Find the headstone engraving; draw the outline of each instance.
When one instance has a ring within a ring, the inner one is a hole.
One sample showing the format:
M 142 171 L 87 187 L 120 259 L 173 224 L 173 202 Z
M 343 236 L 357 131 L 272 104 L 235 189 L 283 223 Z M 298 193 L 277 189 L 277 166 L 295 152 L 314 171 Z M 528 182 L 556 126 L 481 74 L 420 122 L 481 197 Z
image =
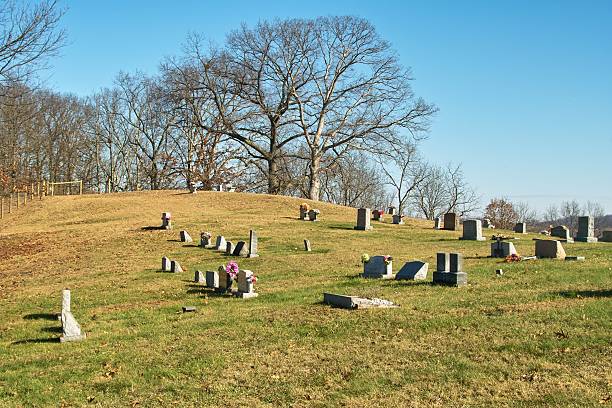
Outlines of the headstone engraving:
M 594 220 L 592 216 L 582 216 L 578 218 L 578 231 L 575 240 L 580 242 L 584 242 L 591 243 L 599 241 L 594 235 Z
M 526 234 L 527 232 L 527 230 L 526 223 L 522 222 L 517 222 L 519 223 L 516 223 L 513 230 L 515 233 Z
M 219 273 L 216 271 L 206 271 L 206 286 L 209 288 L 218 288 L 219 286 Z
M 370 209 L 368 208 L 360 208 L 358 209 L 357 218 L 357 225 L 353 228 L 356 230 L 368 230 L 372 229 L 370 222 L 371 215 L 370 214 Z
M 482 235 L 482 229 L 481 220 L 470 219 L 463 222 L 463 236 L 460 238 L 463 240 L 473 240 L 482 241 L 486 239 Z
M 227 247 L 226 241 L 224 237 L 225 236 L 217 236 L 216 241 L 214 248 L 215 250 L 220 251 L 225 251 Z
M 250 230 L 249 237 L 249 241 L 247 257 L 250 258 L 258 257 L 258 238 L 256 233 L 254 230 Z
M 171 271 L 171 263 L 170 259 L 166 257 L 162 257 L 162 261 L 161 268 L 162 271 L 167 272 Z
M 309 240 L 305 239 L 304 242 L 304 247 L 305 251 L 310 252 L 311 250 L 311 244 Z
M 195 273 L 194 278 L 194 282 L 199 283 L 205 282 L 205 278 L 203 272 L 199 270 L 196 270 Z
M 455 213 L 447 213 L 445 214 L 444 215 L 444 222 L 443 222 L 445 231 L 446 230 L 456 230 L 458 227 L 458 219 Z
M 186 230 L 181 230 L 180 233 L 180 240 L 181 242 L 185 242 L 189 243 L 194 241 L 192 239 L 191 237 Z
M 428 266 L 430 264 L 419 261 L 406 262 L 403 267 L 399 271 L 396 275 L 395 280 L 423 280 L 427 278 Z
M 253 272 L 249 270 L 244 270 L 240 269 L 237 277 L 237 281 L 238 289 L 235 293 L 236 296 L 242 298 L 251 298 L 259 296 L 254 290 L 254 285 L 252 279 L 254 276 Z
M 535 253 L 537 258 L 546 258 L 561 259 L 565 259 L 566 254 L 560 241 L 554 240 L 535 240 Z
M 392 260 L 385 261 L 386 257 L 384 256 L 374 256 L 369 259 L 369 261 L 364 263 L 364 268 L 363 277 L 368 278 L 373 278 L 392 279 L 394 276 L 392 272 Z
M 183 270 L 178 262 L 172 259 L 171 264 L 170 272 L 174 273 L 178 273 L 183 272 Z

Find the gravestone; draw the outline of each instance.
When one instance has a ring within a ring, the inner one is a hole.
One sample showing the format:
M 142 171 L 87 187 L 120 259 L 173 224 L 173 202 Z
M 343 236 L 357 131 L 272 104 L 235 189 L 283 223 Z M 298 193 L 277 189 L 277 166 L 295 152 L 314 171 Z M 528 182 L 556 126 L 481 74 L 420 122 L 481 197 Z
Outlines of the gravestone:
M 482 227 L 485 228 L 491 228 L 492 225 L 490 219 L 486 218 L 485 217 L 482 221 Z
M 446 230 L 456 230 L 458 227 L 458 219 L 455 213 L 448 213 L 444 214 L 444 220 L 443 222 L 445 231 Z
M 392 217 L 392 222 L 393 224 L 402 225 L 404 224 L 403 220 L 403 216 L 400 214 L 394 214 Z
M 205 278 L 203 272 L 199 270 L 196 270 L 195 273 L 194 278 L 194 282 L 199 283 L 205 282 Z
M 226 272 L 225 268 L 222 264 L 218 269 L 218 285 L 215 290 L 222 293 L 225 293 L 231 290 L 229 278 L 229 274 Z
M 206 286 L 209 288 L 218 288 L 219 286 L 219 275 L 217 271 L 206 271 Z
M 234 250 L 232 253 L 233 256 L 246 257 L 248 254 L 248 249 L 247 249 L 245 241 L 239 241 L 236 245 Z
M 309 221 L 313 221 L 314 222 L 318 221 L 317 218 L 319 214 L 319 210 L 313 209 L 312 209 L 308 211 L 308 215 Z
M 442 219 L 441 217 L 436 217 L 434 220 L 434 229 L 439 230 L 443 228 Z
M 464 221 L 463 226 L 463 236 L 460 238 L 463 240 L 473 240 L 482 241 L 486 239 L 482 235 L 482 229 L 481 220 L 470 219 Z
M 190 236 L 187 231 L 183 230 L 181 230 L 180 233 L 180 241 L 183 242 L 189 242 L 187 243 L 193 242 L 192 238 Z
M 310 252 L 311 250 L 311 244 L 309 240 L 305 239 L 304 242 L 304 247 L 305 251 Z
M 224 237 L 225 236 L 217 236 L 216 241 L 214 248 L 215 250 L 220 251 L 225 251 L 227 246 L 226 245 L 226 241 Z
M 259 256 L 257 252 L 258 250 L 258 238 L 256 233 L 254 230 L 250 230 L 249 236 L 249 240 L 248 251 L 246 257 L 251 258 L 257 257 Z
M 513 243 L 505 241 L 498 240 L 498 241 L 491 243 L 491 257 L 502 257 L 504 258 L 511 255 L 518 255 L 514 246 Z
M 213 244 L 211 242 L 211 237 L 208 233 L 204 232 L 203 231 L 200 235 L 200 246 L 204 248 L 213 248 Z
M 373 228 L 370 224 L 370 209 L 368 208 L 360 208 L 358 209 L 357 218 L 357 226 L 354 227 L 355 230 L 369 230 Z
M 306 220 L 306 219 L 308 215 L 308 209 L 307 209 L 304 207 L 300 206 L 300 220 Z
M 162 263 L 161 270 L 165 272 L 167 272 L 171 271 L 171 263 L 170 259 L 166 257 L 162 257 Z
M 515 233 L 526 234 L 527 232 L 527 230 L 526 223 L 522 222 L 518 222 L 520 223 L 516 223 L 513 230 Z
M 396 275 L 395 280 L 422 280 L 426 279 L 427 275 L 428 269 L 429 264 L 419 261 L 406 262 L 403 267 L 399 271 Z
M 564 250 L 560 241 L 554 240 L 535 240 L 535 254 L 537 258 L 546 258 L 561 259 L 565 259 L 566 255 Z
M 232 255 L 235 249 L 234 245 L 231 241 L 227 241 L 226 244 L 226 249 L 225 254 L 228 255 Z
M 436 270 L 433 274 L 433 284 L 437 284 L 457 286 L 462 286 L 467 285 L 467 273 L 463 272 L 463 258 L 461 254 L 455 253 L 437 253 L 437 266 Z
M 62 292 L 62 312 L 66 311 L 69 312 L 71 311 L 71 297 L 70 290 L 65 288 Z
M 585 257 L 583 256 L 566 256 L 565 259 L 567 261 L 584 261 L 585 259 Z
M 390 215 L 395 215 L 396 213 L 396 207 L 392 206 L 390 206 L 389 208 L 388 206 L 387 213 Z
M 612 230 L 604 230 L 603 232 L 602 230 L 602 235 L 599 239 L 599 241 L 604 242 L 612 242 Z
M 374 278 L 391 279 L 395 276 L 392 273 L 392 260 L 388 264 L 384 260 L 384 256 L 372 256 L 369 261 L 364 263 L 364 267 L 363 278 Z
M 65 342 L 85 340 L 86 334 L 81 332 L 81 328 L 71 312 L 69 311 L 63 311 L 61 316 L 62 328 L 63 335 L 60 338 L 60 342 Z
M 259 296 L 254 290 L 254 286 L 250 279 L 253 275 L 253 272 L 249 270 L 244 270 L 240 269 L 237 278 L 237 282 L 238 290 L 234 293 L 236 297 L 245 298 L 251 298 Z
M 578 231 L 575 240 L 580 242 L 584 242 L 591 243 L 599 241 L 594 235 L 594 220 L 592 216 L 582 216 L 578 218 Z
M 555 237 L 561 238 L 563 240 L 569 243 L 573 242 L 573 239 L 571 238 L 569 229 L 565 226 L 561 225 L 555 227 L 551 229 L 550 234 L 550 236 Z
M 381 221 L 382 219 L 382 211 L 376 209 L 372 211 L 372 216 L 373 220 L 377 221 Z
M 355 296 L 351 296 L 327 293 L 324 293 L 324 303 L 332 306 L 349 309 L 381 308 L 394 308 L 399 306 L 394 304 L 393 302 L 377 298 L 363 298 Z
M 170 272 L 174 273 L 178 273 L 183 272 L 183 270 L 178 262 L 172 259 L 171 264 Z
M 185 313 L 192 312 L 196 312 L 197 310 L 198 309 L 194 306 L 183 306 L 182 308 L 182 312 Z
M 161 228 L 164 229 L 172 229 L 172 225 L 171 214 L 170 212 L 163 212 L 162 215 L 161 220 L 162 218 L 162 224 Z

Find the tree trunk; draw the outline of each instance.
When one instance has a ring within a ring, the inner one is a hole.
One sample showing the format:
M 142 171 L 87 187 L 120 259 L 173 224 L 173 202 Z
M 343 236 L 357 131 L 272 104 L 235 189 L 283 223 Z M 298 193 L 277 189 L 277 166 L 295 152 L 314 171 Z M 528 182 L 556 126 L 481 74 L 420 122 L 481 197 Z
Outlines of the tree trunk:
M 268 162 L 268 193 L 271 194 L 275 194 L 275 195 L 280 193 L 280 189 L 278 173 L 278 163 L 276 157 L 272 157 L 267 160 Z
M 321 155 L 314 153 L 311 156 L 309 167 L 309 198 L 313 200 L 320 200 L 320 182 L 321 160 Z

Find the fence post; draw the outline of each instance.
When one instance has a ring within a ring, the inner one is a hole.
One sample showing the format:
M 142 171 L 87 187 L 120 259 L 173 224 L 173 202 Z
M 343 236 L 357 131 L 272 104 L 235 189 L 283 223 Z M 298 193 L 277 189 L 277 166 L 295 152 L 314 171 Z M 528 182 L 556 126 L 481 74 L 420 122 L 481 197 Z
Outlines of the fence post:
M 15 208 L 19 209 L 19 191 L 17 191 L 16 194 L 17 198 L 16 203 L 17 203 L 17 207 Z
M 10 214 L 12 211 L 12 193 L 10 193 L 9 198 L 8 205 L 9 203 L 8 208 L 8 213 Z
M 79 195 L 82 195 L 83 191 L 83 182 L 84 181 L 80 180 L 79 189 Z
M 26 185 L 24 194 L 24 198 L 23 202 L 24 206 L 25 207 L 27 203 L 27 198 L 28 194 L 27 185 Z

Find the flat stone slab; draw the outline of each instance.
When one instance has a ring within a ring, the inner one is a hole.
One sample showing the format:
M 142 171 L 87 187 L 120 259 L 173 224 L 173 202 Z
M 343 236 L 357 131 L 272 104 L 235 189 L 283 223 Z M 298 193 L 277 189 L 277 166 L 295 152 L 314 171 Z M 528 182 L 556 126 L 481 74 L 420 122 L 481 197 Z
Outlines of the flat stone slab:
M 245 299 L 254 298 L 258 296 L 258 293 L 254 292 L 243 292 L 237 291 L 232 294 L 236 297 Z
M 196 310 L 198 309 L 194 306 L 183 306 L 182 309 L 183 313 L 192 312 L 198 311 Z
M 341 308 L 354 309 L 377 308 L 395 308 L 400 306 L 390 301 L 376 298 L 363 298 L 355 296 L 351 296 L 327 293 L 323 293 L 324 300 L 323 298 L 324 303 Z
M 467 273 L 463 272 L 437 272 L 437 271 L 433 273 L 433 283 L 435 284 L 455 286 L 463 286 L 467 285 Z
M 585 259 L 585 257 L 583 256 L 566 256 L 565 259 L 567 261 L 584 261 Z

